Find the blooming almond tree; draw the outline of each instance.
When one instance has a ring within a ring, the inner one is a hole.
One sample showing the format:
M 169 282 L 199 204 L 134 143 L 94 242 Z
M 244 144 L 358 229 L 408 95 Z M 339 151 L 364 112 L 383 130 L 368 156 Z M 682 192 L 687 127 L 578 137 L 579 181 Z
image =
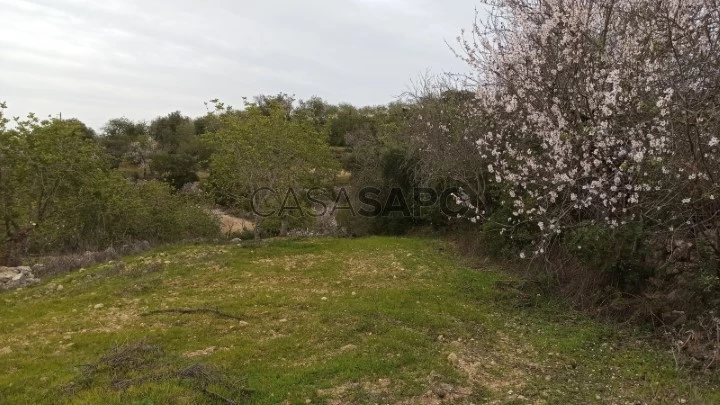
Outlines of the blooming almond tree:
M 494 181 L 503 184 L 513 211 L 506 227 L 531 222 L 544 236 L 534 251 L 541 254 L 554 236 L 584 221 L 615 228 L 636 220 L 660 230 L 706 238 L 719 255 L 720 206 L 715 198 L 720 198 L 720 6 L 713 0 L 495 0 L 487 3 L 488 17 L 459 39 L 466 60 L 478 74 L 476 114 L 494 117 L 487 129 L 475 134 L 478 151 Z

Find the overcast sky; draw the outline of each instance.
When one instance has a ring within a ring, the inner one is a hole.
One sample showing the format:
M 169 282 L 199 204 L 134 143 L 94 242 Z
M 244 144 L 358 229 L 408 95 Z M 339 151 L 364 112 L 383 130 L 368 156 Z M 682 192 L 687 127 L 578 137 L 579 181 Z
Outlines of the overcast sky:
M 285 92 L 303 98 L 318 95 L 332 102 L 345 101 L 360 105 L 386 103 L 408 88 L 409 82 L 424 72 L 465 72 L 465 65 L 452 54 L 445 41 L 453 44 L 461 29 L 469 27 L 474 19 L 475 1 L 469 0 L 123 0 L 0 0 L 0 100 L 8 103 L 10 115 L 24 115 L 31 111 L 43 116 L 62 112 L 64 118 L 77 117 L 98 130 L 108 119 L 123 116 L 134 119 L 147 119 L 176 110 L 195 116 L 205 112 L 203 101 L 218 97 L 232 105 L 241 105 L 241 96 Z

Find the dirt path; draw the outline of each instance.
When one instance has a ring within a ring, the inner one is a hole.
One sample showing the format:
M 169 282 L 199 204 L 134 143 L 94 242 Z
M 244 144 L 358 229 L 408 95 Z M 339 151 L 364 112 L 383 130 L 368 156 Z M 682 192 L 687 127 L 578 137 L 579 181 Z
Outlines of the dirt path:
M 226 235 L 230 235 L 234 233 L 240 233 L 244 231 L 254 231 L 254 225 L 252 222 L 245 219 L 230 215 L 221 209 L 217 208 L 212 210 L 213 215 L 218 217 L 222 233 Z

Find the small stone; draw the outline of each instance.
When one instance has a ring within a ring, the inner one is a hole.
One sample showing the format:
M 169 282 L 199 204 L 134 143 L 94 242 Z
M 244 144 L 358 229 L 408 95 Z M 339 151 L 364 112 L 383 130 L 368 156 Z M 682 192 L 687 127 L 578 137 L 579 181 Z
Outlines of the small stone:
M 453 365 L 457 365 L 459 361 L 459 359 L 456 353 L 452 352 L 454 353 L 450 353 L 447 358 L 449 362 L 453 364 Z
M 326 297 L 322 297 L 321 300 L 325 301 L 329 298 Z
M 93 308 L 96 309 L 100 309 L 104 307 L 104 304 L 100 303 L 99 304 L 95 304 Z
M 287 322 L 287 319 L 284 318 L 279 320 L 280 323 L 284 323 Z
M 64 289 L 63 284 L 62 286 L 61 284 L 57 286 L 56 290 L 58 291 L 62 291 Z
M 245 321 L 239 321 L 239 323 L 237 323 L 241 326 L 245 326 L 249 325 L 249 323 Z

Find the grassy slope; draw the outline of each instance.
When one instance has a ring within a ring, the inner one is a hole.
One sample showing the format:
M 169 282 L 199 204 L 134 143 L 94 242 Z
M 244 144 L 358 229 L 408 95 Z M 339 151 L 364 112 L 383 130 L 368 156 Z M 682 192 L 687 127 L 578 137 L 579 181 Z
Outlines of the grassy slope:
M 615 329 L 566 310 L 541 297 L 516 297 L 496 287 L 503 274 L 465 268 L 442 242 L 418 239 L 368 238 L 278 241 L 265 246 L 177 246 L 70 274 L 22 291 L 0 293 L 0 403 L 138 403 L 217 403 L 210 393 L 260 403 L 480 403 L 720 403 L 720 394 L 708 377 L 689 377 L 675 371 L 671 354 L 646 346 L 636 332 Z M 214 313 L 145 313 L 160 309 L 213 307 L 242 319 L 223 318 Z M 183 378 L 178 371 L 196 363 L 213 366 L 217 375 Z M 223 378 L 238 382 L 247 392 L 222 384 Z

